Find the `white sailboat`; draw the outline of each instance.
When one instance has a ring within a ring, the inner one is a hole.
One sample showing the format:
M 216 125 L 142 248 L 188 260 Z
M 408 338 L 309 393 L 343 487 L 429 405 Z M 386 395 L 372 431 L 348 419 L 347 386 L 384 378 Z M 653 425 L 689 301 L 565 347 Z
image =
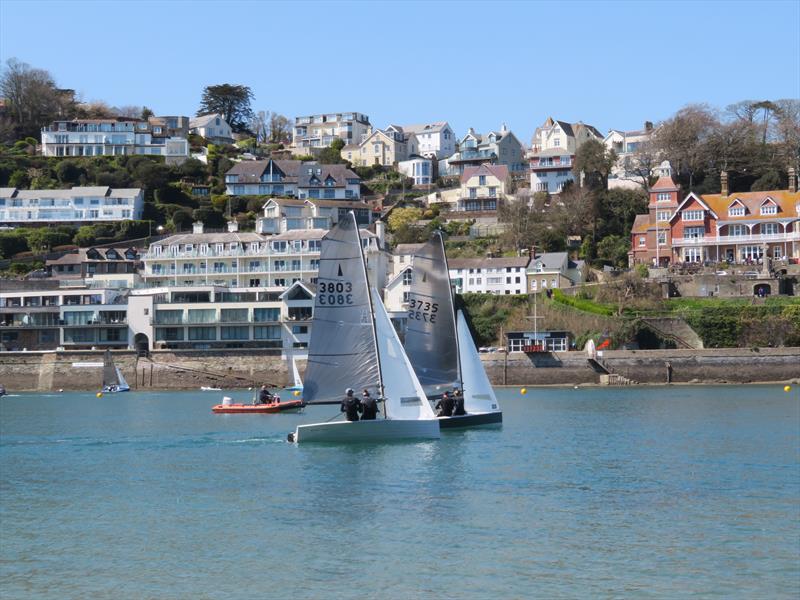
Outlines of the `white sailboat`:
M 460 310 L 456 316 L 442 235 L 437 230 L 426 244 L 415 253 L 413 260 L 413 275 L 409 298 L 408 324 L 405 342 L 405 347 L 414 369 L 429 394 L 449 391 L 456 387 L 461 389 L 464 397 L 465 415 L 446 416 L 438 417 L 441 427 L 450 428 L 502 423 L 502 413 L 471 336 L 465 319 Z
M 436 439 L 440 437 L 439 426 L 422 387 L 412 368 L 377 292 L 369 289 L 363 251 L 355 216 L 351 212 L 323 238 L 311 336 L 302 398 L 306 404 L 338 404 L 348 387 L 357 390 L 367 389 L 383 403 L 383 414 L 374 420 L 324 422 L 298 426 L 288 439 L 297 443 L 314 442 L 378 442 L 407 439 Z
M 111 393 L 128 392 L 130 388 L 125 379 L 120 369 L 114 363 L 110 350 L 106 350 L 104 357 L 102 393 Z
M 284 388 L 285 390 L 295 392 L 303 392 L 303 383 L 300 377 L 295 357 L 293 355 L 289 357 L 291 362 L 291 369 L 293 384 Z

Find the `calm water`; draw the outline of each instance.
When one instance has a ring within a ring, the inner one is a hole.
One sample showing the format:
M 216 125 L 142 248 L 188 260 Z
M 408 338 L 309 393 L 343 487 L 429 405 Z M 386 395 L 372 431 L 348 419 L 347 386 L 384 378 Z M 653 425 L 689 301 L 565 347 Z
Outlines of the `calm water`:
M 4 598 L 367 598 L 689 597 L 790 598 L 800 592 L 800 420 L 798 393 L 767 386 L 589 389 L 503 390 L 500 395 L 506 418 L 502 429 L 446 433 L 440 442 L 350 447 L 297 447 L 283 441 L 297 423 L 324 420 L 334 413 L 333 407 L 317 407 L 302 415 L 212 415 L 209 409 L 221 393 L 131 393 L 97 399 L 91 394 L 25 395 L 0 399 L 0 595 Z

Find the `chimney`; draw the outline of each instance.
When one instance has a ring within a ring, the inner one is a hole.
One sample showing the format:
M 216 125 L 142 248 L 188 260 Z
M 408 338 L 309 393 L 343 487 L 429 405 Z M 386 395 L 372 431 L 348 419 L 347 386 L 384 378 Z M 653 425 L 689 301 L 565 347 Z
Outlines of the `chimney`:
M 721 185 L 721 196 L 729 196 L 729 180 L 727 171 L 722 171 L 720 175 Z
M 202 234 L 204 231 L 204 226 L 203 222 L 199 221 L 193 223 L 193 233 L 196 234 Z
M 506 133 L 507 131 L 507 127 L 506 123 L 503 122 L 501 126 L 501 131 L 502 133 Z
M 797 179 L 796 170 L 792 167 L 788 168 L 789 185 L 789 189 L 788 187 L 790 193 L 797 193 Z
M 645 121 L 644 127 L 646 132 L 649 132 L 653 130 L 653 123 L 649 121 Z
M 385 232 L 385 222 L 378 220 L 375 225 L 375 230 L 378 240 L 379 247 L 384 248 Z
M 230 220 L 227 225 L 228 231 L 229 232 L 233 233 L 238 232 L 238 222 L 234 220 Z
M 470 134 L 474 135 L 475 133 L 474 129 L 471 126 L 468 130 L 468 134 Z

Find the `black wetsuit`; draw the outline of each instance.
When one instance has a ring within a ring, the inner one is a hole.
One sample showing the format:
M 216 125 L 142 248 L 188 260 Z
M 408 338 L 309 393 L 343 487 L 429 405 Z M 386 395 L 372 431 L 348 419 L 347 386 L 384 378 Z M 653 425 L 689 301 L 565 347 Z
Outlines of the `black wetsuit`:
M 347 421 L 359 421 L 359 409 L 362 407 L 360 402 L 357 398 L 350 396 L 346 396 L 342 402 L 340 408 L 341 412 L 345 412 Z
M 259 403 L 262 404 L 267 404 L 271 402 L 272 401 L 272 397 L 268 390 L 261 390 L 259 396 Z
M 362 415 L 361 420 L 375 420 L 378 412 L 378 408 L 377 401 L 373 398 L 368 396 L 361 399 Z
M 437 403 L 435 407 L 439 411 L 436 416 L 452 416 L 453 412 L 454 404 L 452 398 L 448 396 L 444 397 L 444 395 Z
M 456 395 L 454 399 L 454 407 L 453 416 L 461 416 L 466 414 L 464 407 L 464 399 L 463 395 Z

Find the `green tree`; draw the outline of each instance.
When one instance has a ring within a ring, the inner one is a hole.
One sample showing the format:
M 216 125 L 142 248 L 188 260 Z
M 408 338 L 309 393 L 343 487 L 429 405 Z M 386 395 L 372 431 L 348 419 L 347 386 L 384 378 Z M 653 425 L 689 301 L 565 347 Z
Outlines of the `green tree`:
M 171 220 L 174 226 L 177 231 L 191 229 L 194 220 L 192 210 L 185 208 L 181 208 L 173 213 Z
M 79 185 L 82 177 L 86 178 L 86 171 L 75 162 L 69 160 L 65 160 L 60 162 L 56 168 L 56 174 L 59 182 L 63 185 Z
M 12 57 L 7 61 L 0 78 L 0 95 L 5 101 L 5 111 L 12 123 L 12 128 L 6 133 L 4 141 L 8 142 L 27 136 L 37 137 L 40 133 L 41 127 L 51 121 L 66 108 L 72 97 L 57 89 L 53 77 L 45 70 L 35 68 Z
M 341 164 L 346 162 L 344 158 L 341 155 L 341 151 L 345 144 L 343 140 L 337 137 L 332 143 L 330 147 L 323 149 L 319 154 L 318 159 L 321 164 Z
M 201 98 L 200 106 L 197 112 L 197 116 L 214 113 L 220 113 L 235 132 L 241 132 L 246 130 L 248 123 L 253 118 L 253 112 L 250 104 L 253 97 L 252 91 L 248 86 L 231 84 L 222 84 L 212 85 L 205 87 Z
M 94 226 L 88 225 L 80 227 L 73 238 L 73 243 L 81 247 L 88 247 L 94 245 L 96 242 L 96 235 Z
M 393 232 L 398 230 L 402 227 L 408 226 L 421 219 L 423 214 L 422 209 L 415 207 L 406 207 L 402 208 L 395 208 L 390 214 L 388 218 L 388 224 L 389 230 Z
M 203 222 L 206 227 L 211 228 L 223 228 L 226 222 L 222 213 L 210 207 L 201 207 L 194 210 L 192 216 L 193 221 L 198 221 Z
M 615 267 L 625 267 L 627 264 L 627 256 L 630 246 L 630 242 L 628 238 L 617 235 L 610 235 L 603 238 L 597 245 L 597 254 L 598 258 Z
M 586 141 L 577 149 L 573 166 L 573 170 L 576 181 L 580 182 L 583 175 L 583 185 L 592 190 L 606 190 L 608 186 L 608 178 L 617 159 L 616 153 L 611 149 L 607 149 L 601 141 L 595 139 L 591 139 Z

